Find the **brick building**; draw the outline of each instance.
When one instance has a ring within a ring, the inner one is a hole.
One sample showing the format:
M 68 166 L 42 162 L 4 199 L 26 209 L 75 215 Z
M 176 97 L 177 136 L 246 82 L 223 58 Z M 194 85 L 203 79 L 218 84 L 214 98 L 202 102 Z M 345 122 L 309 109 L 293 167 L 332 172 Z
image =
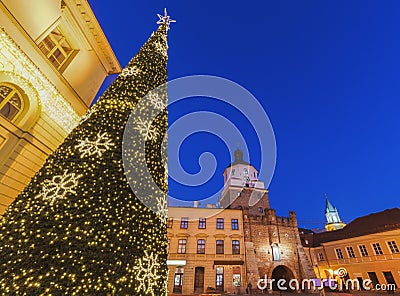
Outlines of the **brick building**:
M 250 164 L 243 160 L 243 153 L 238 148 L 235 152 L 235 158 L 233 163 L 227 167 L 224 173 L 224 186 L 219 203 L 221 208 L 212 209 L 196 208 L 169 208 L 169 216 L 174 219 L 173 224 L 169 229 L 168 235 L 171 240 L 169 252 L 169 259 L 179 261 L 169 262 L 170 268 L 169 291 L 177 293 L 192 293 L 206 291 L 207 287 L 230 292 L 238 292 L 236 284 L 239 279 L 242 293 L 250 282 L 253 288 L 257 290 L 257 282 L 266 276 L 270 279 L 295 279 L 300 280 L 316 278 L 315 273 L 300 241 L 296 216 L 294 212 L 290 212 L 288 217 L 277 216 L 275 210 L 271 209 L 267 190 L 262 181 L 258 180 L 258 171 Z M 240 243 L 240 254 L 235 255 L 228 252 L 219 259 L 217 241 L 222 238 L 229 241 L 224 243 L 230 245 L 235 237 Z M 238 229 L 229 228 L 217 229 L 218 221 L 221 217 L 225 221 L 239 220 Z M 204 255 L 199 256 L 196 252 L 196 242 L 203 237 L 207 237 L 207 247 Z M 184 241 L 192 251 L 184 255 L 179 255 L 179 241 Z M 202 218 L 207 218 L 207 230 L 202 231 L 198 229 Z M 200 269 L 206 273 L 205 280 L 199 282 L 196 276 Z M 189 219 L 189 227 L 183 232 L 181 225 L 183 219 Z M 176 289 L 177 282 L 183 280 L 182 289 Z M 223 282 L 221 286 L 221 271 L 224 271 Z

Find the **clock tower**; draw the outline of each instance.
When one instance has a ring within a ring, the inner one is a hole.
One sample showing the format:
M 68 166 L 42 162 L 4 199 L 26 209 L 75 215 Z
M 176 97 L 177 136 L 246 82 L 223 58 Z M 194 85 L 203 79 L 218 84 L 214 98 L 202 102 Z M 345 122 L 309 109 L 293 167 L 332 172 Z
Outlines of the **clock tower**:
M 258 171 L 254 166 L 244 160 L 242 151 L 238 148 L 234 153 L 234 161 L 224 170 L 224 186 L 219 204 L 222 208 L 241 209 L 243 217 L 243 232 L 246 256 L 246 278 L 254 287 L 260 278 L 264 278 L 264 276 L 277 282 L 280 278 L 301 280 L 306 279 L 311 279 L 316 277 L 311 264 L 301 244 L 296 215 L 292 210 L 287 217 L 277 216 L 275 210 L 270 207 L 268 191 L 263 181 L 258 180 Z
M 250 207 L 256 211 L 262 211 L 269 207 L 268 191 L 265 187 L 264 182 L 258 179 L 258 171 L 253 165 L 243 160 L 243 152 L 238 148 L 234 153 L 234 161 L 224 170 L 224 189 L 223 189 L 220 201 L 220 206 L 224 208 L 230 207 L 231 208 L 237 208 L 239 207 L 243 209 Z

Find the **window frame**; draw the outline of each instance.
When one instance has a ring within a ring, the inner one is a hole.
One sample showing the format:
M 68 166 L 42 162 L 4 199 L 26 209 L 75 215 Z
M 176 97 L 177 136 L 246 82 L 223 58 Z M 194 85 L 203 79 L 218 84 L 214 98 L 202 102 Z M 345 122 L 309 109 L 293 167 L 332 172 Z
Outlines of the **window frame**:
M 397 244 L 396 240 L 392 240 L 390 241 L 386 241 L 386 243 L 390 252 L 392 253 L 390 254 L 396 254 L 400 253 L 400 250 Z
M 336 259 L 337 258 L 339 260 L 344 259 L 344 256 L 341 248 L 335 248 Z
M 188 217 L 181 217 L 180 228 L 183 229 L 188 229 L 188 224 L 189 220 Z
M 168 218 L 167 223 L 167 228 L 172 228 L 173 226 L 173 222 L 174 218 Z
M 240 241 L 236 239 L 232 240 L 232 254 L 235 255 L 239 255 L 240 253 Z
M 222 239 L 217 239 L 216 242 L 216 254 L 224 254 L 224 240 Z
M 360 251 L 361 257 L 369 257 L 369 255 L 366 245 L 358 245 L 359 251 Z
M 224 267 L 222 266 L 217 266 L 216 269 L 216 289 L 219 290 L 223 288 L 224 286 Z M 222 269 L 222 273 L 221 271 Z
M 40 42 L 36 43 L 39 49 L 46 57 L 51 64 L 62 74 L 68 66 L 79 51 L 71 46 L 71 42 L 66 38 L 66 36 L 60 26 L 55 26 Z M 57 55 L 55 53 L 58 51 L 63 58 L 62 61 L 59 60 Z M 60 36 L 59 40 L 57 39 L 56 35 Z M 69 49 L 68 53 L 65 48 Z
M 231 219 L 231 226 L 232 230 L 239 230 L 239 219 Z M 234 226 L 235 224 L 235 228 Z
M 371 243 L 371 245 L 375 255 L 380 256 L 378 255 L 382 255 L 384 254 L 381 246 L 379 242 L 375 242 L 377 243 Z
M 187 239 L 179 239 L 178 242 L 178 248 L 177 253 L 180 254 L 186 254 Z
M 216 221 L 216 229 L 224 229 L 224 218 L 217 218 Z M 221 226 L 223 227 L 220 227 Z
M 3 100 L 0 103 L 0 116 L 7 120 L 8 121 L 13 123 L 16 122 L 23 112 L 25 107 L 24 97 L 23 94 L 19 88 L 15 85 L 10 83 L 4 82 L 0 82 L 0 87 L 3 86 L 10 89 L 10 92 L 4 97 L 2 96 Z M 6 107 L 7 104 L 11 105 L 11 106 L 17 110 L 15 114 L 11 117 L 7 117 L 1 113 L 1 110 Z M 14 103 L 10 100 L 14 98 L 14 95 L 17 95 L 19 102 L 20 106 L 19 107 L 14 104 Z
M 354 253 L 354 248 L 351 246 L 347 246 L 346 249 L 347 254 L 349 258 L 356 258 L 355 251 Z
M 322 252 L 318 252 L 318 260 L 321 261 L 325 261 L 324 254 Z
M 206 218 L 199 218 L 198 225 L 198 229 L 206 229 Z
M 197 254 L 205 254 L 206 240 L 204 239 L 198 239 L 197 242 Z M 201 241 L 201 245 L 200 243 Z

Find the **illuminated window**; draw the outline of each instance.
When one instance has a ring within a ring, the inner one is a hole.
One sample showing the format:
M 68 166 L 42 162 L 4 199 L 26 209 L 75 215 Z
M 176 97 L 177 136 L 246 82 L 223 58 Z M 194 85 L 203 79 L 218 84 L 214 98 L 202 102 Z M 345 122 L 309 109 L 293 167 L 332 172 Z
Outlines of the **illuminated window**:
M 239 240 L 232 240 L 232 254 L 240 254 L 240 244 Z
M 375 254 L 378 255 L 383 255 L 383 252 L 381 247 L 379 243 L 374 243 L 372 244 Z
M 349 258 L 355 258 L 355 255 L 353 247 L 349 246 L 350 247 L 346 247 L 346 248 Z
M 232 219 L 232 230 L 238 230 L 239 228 L 238 219 Z
M 178 253 L 181 254 L 185 254 L 186 252 L 186 241 L 187 243 L 186 239 L 180 239 L 178 242 Z
M 275 245 L 272 245 L 272 250 L 273 260 L 276 261 L 280 261 L 280 250 L 278 245 L 277 244 L 273 244 Z
M 205 240 L 203 239 L 199 239 L 197 243 L 197 253 L 200 254 L 205 254 Z
M 222 218 L 217 218 L 217 222 L 216 227 L 218 229 L 224 229 L 224 219 Z
M 186 217 L 182 217 L 181 220 L 180 228 L 183 229 L 187 229 L 188 227 L 188 218 Z
M 368 256 L 368 252 L 365 245 L 360 245 L 359 248 L 360 252 L 363 257 L 367 257 Z
M 233 269 L 233 286 L 238 287 L 242 286 L 241 285 L 241 274 L 240 267 L 235 267 L 231 268 Z
M 59 28 L 55 28 L 50 34 L 41 41 L 38 45 L 41 51 L 43 52 L 53 65 L 55 67 L 62 73 L 68 65 L 76 54 L 77 50 L 72 49 L 65 37 L 62 33 Z
M 199 218 L 199 222 L 198 227 L 200 229 L 205 229 L 206 227 L 206 218 Z
M 224 273 L 224 268 L 222 267 L 217 267 L 216 270 L 216 289 L 219 291 L 223 291 L 224 289 L 224 279 L 223 281 Z
M 172 228 L 173 224 L 173 218 L 168 218 L 167 223 L 167 228 Z
M 17 89 L 8 84 L 0 84 L 0 114 L 4 117 L 10 121 L 12 121 L 21 113 L 22 109 L 22 103 L 23 103 L 21 94 L 19 93 Z
M 398 247 L 396 243 L 396 241 L 388 241 L 387 243 L 392 254 L 393 253 L 398 253 L 400 252 Z
M 344 258 L 343 255 L 342 251 L 339 247 L 338 249 L 335 249 L 337 259 L 343 259 Z
M 173 292 L 176 293 L 182 293 L 183 277 L 184 272 L 184 268 L 182 267 L 176 267 L 174 279 L 174 285 Z
M 216 243 L 216 254 L 224 254 L 224 240 L 217 240 Z

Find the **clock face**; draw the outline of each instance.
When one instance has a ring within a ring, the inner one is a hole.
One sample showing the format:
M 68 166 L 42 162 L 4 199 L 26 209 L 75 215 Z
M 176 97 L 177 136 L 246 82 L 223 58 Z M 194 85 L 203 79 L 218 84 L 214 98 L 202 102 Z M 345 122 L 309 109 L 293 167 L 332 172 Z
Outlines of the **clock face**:
M 243 179 L 247 184 L 250 180 L 251 179 L 247 176 L 246 175 Z

